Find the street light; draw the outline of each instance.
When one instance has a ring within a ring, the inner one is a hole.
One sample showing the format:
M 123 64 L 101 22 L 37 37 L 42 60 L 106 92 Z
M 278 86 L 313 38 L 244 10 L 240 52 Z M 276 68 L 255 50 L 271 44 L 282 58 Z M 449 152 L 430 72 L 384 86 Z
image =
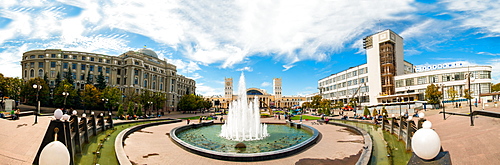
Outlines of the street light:
M 470 98 L 472 95 L 471 96 L 472 91 L 471 93 L 471 88 L 470 86 L 472 73 L 471 72 L 467 72 L 465 75 L 467 79 L 468 90 L 468 94 Z M 474 126 L 473 115 L 472 110 L 471 99 L 467 98 L 469 101 L 470 116 L 471 126 Z
M 104 99 L 100 99 L 104 102 L 104 108 L 106 108 L 107 102 L 108 104 L 109 99 L 103 98 Z M 108 107 L 108 115 L 110 113 L 109 106 Z M 102 111 L 104 112 L 105 109 Z
M 149 109 L 150 107 L 150 115 L 152 112 L 152 106 L 153 102 L 150 101 L 146 102 L 150 105 Z
M 63 108 L 66 109 L 66 101 L 67 97 L 71 94 L 68 92 L 63 92 L 62 94 L 64 97 L 64 104 Z
M 37 120 L 38 114 L 40 110 L 40 104 L 39 97 L 39 93 L 42 88 L 42 85 L 34 84 L 33 83 L 33 88 L 37 90 L 36 96 L 37 108 L 36 106 L 35 116 L 35 120 L 34 124 L 37 124 Z

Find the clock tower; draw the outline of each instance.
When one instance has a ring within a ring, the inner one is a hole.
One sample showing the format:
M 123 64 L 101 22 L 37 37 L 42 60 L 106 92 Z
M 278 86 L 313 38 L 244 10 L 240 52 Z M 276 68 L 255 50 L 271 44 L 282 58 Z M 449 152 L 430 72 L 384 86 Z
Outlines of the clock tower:
M 226 98 L 230 100 L 232 99 L 233 93 L 233 79 L 231 78 L 225 78 L 225 98 Z

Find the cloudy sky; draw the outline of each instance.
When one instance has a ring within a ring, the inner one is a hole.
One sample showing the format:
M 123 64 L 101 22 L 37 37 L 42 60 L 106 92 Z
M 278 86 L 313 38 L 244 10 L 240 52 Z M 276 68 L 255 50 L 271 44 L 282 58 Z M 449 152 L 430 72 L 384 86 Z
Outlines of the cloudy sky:
M 149 0 L 145 1 L 129 0 L 3 0 L 0 4 L 0 72 L 7 76 L 21 76 L 20 60 L 23 52 L 35 49 L 58 49 L 99 53 L 116 56 L 130 50 L 140 49 L 145 45 L 156 52 L 160 57 L 178 66 L 178 73 L 195 79 L 197 83 L 197 94 L 208 95 L 223 95 L 223 82 L 225 77 L 232 77 L 237 81 L 241 72 L 245 72 L 248 87 L 256 87 L 272 92 L 272 79 L 280 76 L 283 80 L 283 95 L 303 95 L 317 92 L 317 81 L 329 75 L 366 62 L 366 56 L 362 46 L 362 38 L 385 29 L 390 29 L 404 37 L 405 60 L 417 65 L 427 65 L 461 61 L 476 65 L 491 65 L 493 69 L 493 82 L 500 82 L 500 3 L 496 0 L 432 0 L 428 1 L 398 0 L 320 0 L 311 1 L 291 0 L 220 0 L 216 1 L 204 0 Z

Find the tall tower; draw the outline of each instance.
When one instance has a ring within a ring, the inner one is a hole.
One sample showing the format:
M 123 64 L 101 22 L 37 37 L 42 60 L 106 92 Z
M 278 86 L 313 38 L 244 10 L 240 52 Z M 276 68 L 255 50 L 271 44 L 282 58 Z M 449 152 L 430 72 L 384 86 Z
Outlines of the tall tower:
M 225 78 L 225 98 L 230 99 L 232 99 L 233 93 L 233 79 L 231 78 Z
M 378 103 L 377 98 L 379 96 L 387 95 L 391 95 L 395 94 L 395 83 L 394 76 L 404 74 L 404 65 L 403 42 L 403 38 L 397 34 L 390 30 L 386 30 L 377 33 L 373 35 L 367 37 L 363 39 L 364 48 L 366 49 L 368 69 L 368 73 L 374 73 L 367 75 L 371 85 L 369 90 L 370 98 L 370 104 L 373 105 Z
M 276 100 L 281 99 L 282 95 L 282 79 L 280 78 L 274 78 L 273 81 L 273 92 Z

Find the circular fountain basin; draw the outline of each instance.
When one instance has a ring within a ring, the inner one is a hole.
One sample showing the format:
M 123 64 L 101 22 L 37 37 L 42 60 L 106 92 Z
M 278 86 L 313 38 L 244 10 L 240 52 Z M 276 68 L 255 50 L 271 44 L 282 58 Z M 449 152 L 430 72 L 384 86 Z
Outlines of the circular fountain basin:
M 292 123 L 286 124 L 268 124 L 268 130 L 269 136 L 261 140 L 247 141 L 243 141 L 245 148 L 238 148 L 234 147 L 241 141 L 232 141 L 219 136 L 221 128 L 221 124 L 214 124 L 205 123 L 201 124 L 195 124 L 183 126 L 173 129 L 170 134 L 173 141 L 183 148 L 191 152 L 204 156 L 216 159 L 238 161 L 255 161 L 273 159 L 289 156 L 303 150 L 311 145 L 315 144 L 318 139 L 319 132 L 315 129 L 311 127 L 303 125 L 299 125 Z

